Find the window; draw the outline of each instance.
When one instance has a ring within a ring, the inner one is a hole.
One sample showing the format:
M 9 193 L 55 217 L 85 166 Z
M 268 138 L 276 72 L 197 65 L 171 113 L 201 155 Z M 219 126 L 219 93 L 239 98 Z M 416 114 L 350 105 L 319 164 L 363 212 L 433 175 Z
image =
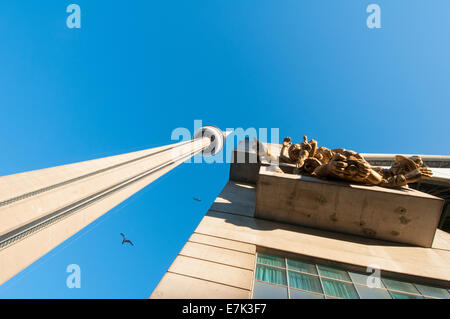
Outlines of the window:
M 333 298 L 356 299 L 424 299 L 439 298 L 450 299 L 450 290 L 441 288 L 401 281 L 395 279 L 382 277 L 379 288 L 372 288 L 367 285 L 370 274 L 351 272 L 339 268 L 276 256 L 258 253 L 255 274 L 255 280 L 253 294 L 253 299 L 274 299 L 278 298 L 287 299 L 325 299 Z

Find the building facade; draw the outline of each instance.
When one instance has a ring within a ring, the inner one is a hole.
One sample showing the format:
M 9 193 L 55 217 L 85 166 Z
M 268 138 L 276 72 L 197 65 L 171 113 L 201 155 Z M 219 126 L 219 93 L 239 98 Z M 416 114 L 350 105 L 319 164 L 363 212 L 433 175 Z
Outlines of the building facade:
M 450 157 L 436 156 L 423 156 L 424 163 L 433 170 L 433 176 L 402 189 L 389 189 L 318 180 L 276 170 L 271 163 L 257 157 L 256 143 L 245 140 L 234 151 L 229 180 L 149 298 L 349 298 L 404 298 L 411 299 L 434 298 L 450 298 L 450 238 L 447 215 L 450 184 Z M 372 165 L 390 166 L 394 156 L 380 154 L 363 154 Z M 267 145 L 273 154 L 279 151 L 280 145 Z

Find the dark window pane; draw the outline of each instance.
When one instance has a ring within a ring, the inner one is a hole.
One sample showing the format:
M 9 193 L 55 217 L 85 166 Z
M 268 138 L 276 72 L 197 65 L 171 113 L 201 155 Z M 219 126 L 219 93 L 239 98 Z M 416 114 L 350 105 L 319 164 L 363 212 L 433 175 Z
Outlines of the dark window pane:
M 288 259 L 287 262 L 288 264 L 288 268 L 291 269 L 298 271 L 304 272 L 312 274 L 317 274 L 316 266 L 313 264 L 308 263 L 295 260 Z
M 324 278 L 322 278 L 322 281 L 325 292 L 325 294 L 336 297 L 346 298 L 347 299 L 357 299 L 359 298 L 357 293 L 353 285 L 354 284 L 346 283 L 342 282 Z
M 351 281 L 351 280 L 347 272 L 342 270 L 327 266 L 319 265 L 318 264 L 319 274 L 322 276 L 338 279 L 342 280 Z
M 285 268 L 285 262 L 284 258 L 281 257 L 264 254 L 258 253 L 257 258 L 257 262 L 269 265 L 274 266 Z
M 391 291 L 390 293 L 391 293 L 394 299 L 425 299 L 421 296 L 419 296 L 406 294 L 394 292 Z
M 287 287 L 283 287 L 267 284 L 261 282 L 255 281 L 253 295 L 253 299 L 288 299 L 288 292 Z
M 413 284 L 396 280 L 392 279 L 382 278 L 382 280 L 387 288 L 390 290 L 395 290 L 419 294 L 419 293 Z
M 322 295 L 314 294 L 306 292 L 293 289 L 290 289 L 290 295 L 291 299 L 322 299 L 325 297 Z
M 318 277 L 289 271 L 289 283 L 290 287 L 296 288 L 309 291 L 315 292 L 322 293 L 321 285 Z
M 361 299 L 392 299 L 391 295 L 389 293 L 386 289 L 372 288 L 366 287 L 368 286 L 355 285 L 356 289 L 359 294 Z
M 369 278 L 370 274 L 365 274 L 349 272 L 349 275 L 354 283 L 357 283 L 362 285 L 366 285 L 366 286 L 370 283 L 371 285 L 375 285 L 374 278 Z M 385 288 L 380 278 L 378 281 L 378 282 L 380 286 L 375 288 Z
M 450 299 L 450 293 L 446 290 L 442 288 L 439 288 L 427 286 L 423 285 L 415 284 L 416 288 L 420 291 L 420 293 L 426 296 L 436 297 L 437 298 L 441 298 Z
M 256 272 L 255 276 L 256 280 L 258 280 L 276 284 L 287 285 L 286 272 L 285 270 L 275 268 L 262 265 L 256 265 Z

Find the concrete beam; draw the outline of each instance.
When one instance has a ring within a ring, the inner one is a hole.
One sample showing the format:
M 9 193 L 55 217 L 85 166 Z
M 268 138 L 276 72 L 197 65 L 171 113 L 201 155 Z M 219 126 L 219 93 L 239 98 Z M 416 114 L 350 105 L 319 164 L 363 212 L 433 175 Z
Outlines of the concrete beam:
M 340 232 L 426 247 L 431 247 L 442 211 L 444 200 L 440 198 L 408 188 L 388 188 L 350 184 L 345 182 L 322 180 L 311 177 L 273 172 L 270 167 L 261 166 L 258 179 L 256 201 L 255 217 L 260 218 Z

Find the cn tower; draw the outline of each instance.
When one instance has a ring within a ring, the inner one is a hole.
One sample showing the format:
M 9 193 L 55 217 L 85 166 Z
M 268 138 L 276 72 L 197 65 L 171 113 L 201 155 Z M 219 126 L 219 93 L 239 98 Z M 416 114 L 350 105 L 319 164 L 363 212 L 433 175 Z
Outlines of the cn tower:
M 222 151 L 226 134 L 214 126 L 204 126 L 195 133 L 193 139 L 169 145 L 119 155 L 0 177 L 0 285 L 64 241 L 119 204 L 149 184 L 196 154 L 213 155 Z

